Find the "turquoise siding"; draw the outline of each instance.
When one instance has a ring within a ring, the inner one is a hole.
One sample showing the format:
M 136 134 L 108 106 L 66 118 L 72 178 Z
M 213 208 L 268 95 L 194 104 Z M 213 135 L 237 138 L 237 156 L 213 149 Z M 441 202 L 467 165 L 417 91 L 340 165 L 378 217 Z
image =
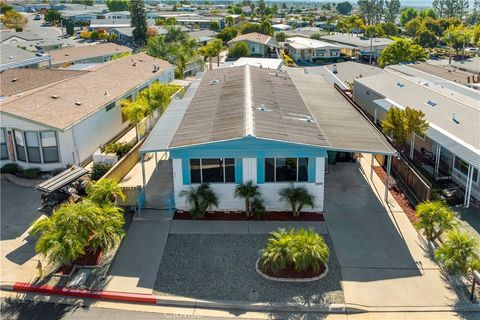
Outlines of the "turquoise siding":
M 315 182 L 316 165 L 315 158 L 327 156 L 327 152 L 321 147 L 308 146 L 262 139 L 251 137 L 244 137 L 244 138 L 227 141 L 178 148 L 169 150 L 171 159 L 179 158 L 182 159 L 182 165 L 183 181 L 184 185 L 190 184 L 190 172 L 189 159 L 196 158 L 235 158 L 235 183 L 243 183 L 243 169 L 242 158 L 257 158 L 257 183 L 265 183 L 264 170 L 264 159 L 270 157 L 304 157 L 309 158 L 308 179 L 309 182 Z
M 242 158 L 236 158 L 235 161 L 235 183 L 237 184 L 241 184 L 243 181 L 243 162 Z

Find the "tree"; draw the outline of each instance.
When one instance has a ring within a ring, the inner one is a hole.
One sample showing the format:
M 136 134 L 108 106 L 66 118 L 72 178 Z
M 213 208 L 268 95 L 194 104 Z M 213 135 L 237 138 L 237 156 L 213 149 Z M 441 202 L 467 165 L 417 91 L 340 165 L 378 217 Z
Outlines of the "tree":
M 165 24 L 169 26 L 172 26 L 177 24 L 177 21 L 175 17 L 169 17 L 165 20 Z
M 189 189 L 180 191 L 180 197 L 186 197 L 186 202 L 189 208 L 190 213 L 193 218 L 199 218 L 203 217 L 208 209 L 214 207 L 218 207 L 219 203 L 218 198 L 210 188 L 210 185 L 207 183 L 203 183 L 196 187 L 190 187 Z
M 143 0 L 131 0 L 130 3 L 131 26 L 133 27 L 133 37 L 135 44 L 141 46 L 145 44 L 147 40 L 147 25 L 145 7 Z
M 107 0 L 106 3 L 107 6 L 110 12 L 128 11 L 129 9 L 130 1 L 128 0 Z
M 413 8 L 407 8 L 401 12 L 400 18 L 400 22 L 402 26 L 404 26 L 410 21 L 418 17 L 418 11 Z
M 263 19 L 259 26 L 258 32 L 269 36 L 273 36 L 274 34 L 274 30 L 272 26 L 268 20 L 267 19 Z
M 425 9 L 421 11 L 420 10 L 419 16 L 422 18 L 428 18 L 426 17 L 433 19 L 438 19 L 438 17 L 436 13 L 433 9 L 429 8 L 430 9 Z
M 249 57 L 251 53 L 250 54 L 250 50 L 248 46 L 245 42 L 238 42 L 234 44 L 233 45 L 229 50 L 229 54 L 228 52 L 229 57 L 236 58 L 245 57 Z
M 284 32 L 276 32 L 275 35 L 276 40 L 279 42 L 284 42 L 286 40 L 286 36 Z
M 87 188 L 86 192 L 89 199 L 96 203 L 100 205 L 109 204 L 114 204 L 119 197 L 121 200 L 125 200 L 125 196 L 121 188 L 115 180 L 106 178 L 93 183 L 89 186 Z
M 180 26 L 170 25 L 166 27 L 167 31 L 167 35 L 166 33 L 164 37 L 165 42 L 170 43 L 182 42 L 186 40 L 187 36 L 186 32 L 184 32 Z
M 44 20 L 52 24 L 55 24 L 60 23 L 61 19 L 61 14 L 59 11 L 51 9 L 50 9 L 48 10 L 47 10 L 44 16 Z
M 214 20 L 210 21 L 209 25 L 209 29 L 215 31 L 216 31 L 220 30 L 220 26 L 218 22 L 218 21 L 217 21 Z
M 235 24 L 235 20 L 234 19 L 232 16 L 227 16 L 225 19 L 226 25 L 230 27 L 234 25 Z
M 433 8 L 437 13 L 440 18 L 452 18 L 457 17 L 461 19 L 465 16 L 468 11 L 469 5 L 468 0 L 434 0 L 432 4 Z
M 282 201 L 289 205 L 290 205 L 294 217 L 298 217 L 300 214 L 304 206 L 309 206 L 313 208 L 315 204 L 315 197 L 309 193 L 307 189 L 302 187 L 296 187 L 292 186 L 287 188 L 281 189 L 279 192 L 280 197 L 280 201 Z
M 414 42 L 421 46 L 425 48 L 435 48 L 438 44 L 438 40 L 436 36 L 433 32 L 429 30 L 424 27 L 421 27 L 416 33 L 414 40 Z
M 346 1 L 343 1 L 345 2 L 338 3 L 336 7 L 336 9 L 339 13 L 343 15 L 347 15 L 351 12 L 353 8 L 350 2 Z
M 411 62 L 420 61 L 424 61 L 427 59 L 427 55 L 424 49 L 418 45 L 414 44 L 410 41 L 405 39 L 400 39 L 389 45 L 382 51 L 378 60 L 379 64 L 382 68 L 388 65 L 395 64 Z
M 455 50 L 457 55 L 458 55 L 459 51 L 467 40 L 463 33 L 462 32 L 462 27 L 456 27 L 452 25 L 446 30 L 442 39 L 450 48 L 449 59 L 449 64 L 451 63 L 452 57 L 452 50 Z
M 401 3 L 400 5 L 400 0 L 386 0 L 385 5 L 386 10 L 385 15 L 385 22 L 390 23 L 394 23 L 397 15 L 399 14 Z
M 0 14 L 4 14 L 9 11 L 13 10 L 13 8 L 10 4 L 6 3 L 3 1 L 1 2 L 0 3 Z
M 466 275 L 472 271 L 472 266 L 478 266 L 479 255 L 477 254 L 478 250 L 478 241 L 469 235 L 458 230 L 452 230 L 447 235 L 447 239 L 435 252 L 435 258 L 439 263 L 443 265 L 449 274 L 462 275 Z
M 397 28 L 395 24 L 390 22 L 386 22 L 388 23 L 382 23 L 378 25 L 381 29 L 382 27 L 383 33 L 387 36 L 397 36 L 399 33 L 399 28 Z
M 74 30 L 75 24 L 73 20 L 69 19 L 65 21 L 66 32 L 69 36 L 73 36 L 75 32 Z
M 225 43 L 226 43 L 237 36 L 238 32 L 238 31 L 236 28 L 232 27 L 226 27 L 216 36 L 220 39 Z
M 416 34 L 419 29 L 421 28 L 422 24 L 422 19 L 418 17 L 411 20 L 405 25 L 405 29 L 408 35 L 412 37 L 415 37 Z
M 248 181 L 248 182 L 237 185 L 234 192 L 234 197 L 244 199 L 245 203 L 246 217 L 250 217 L 252 213 L 252 204 L 254 199 L 261 198 L 262 196 L 258 186 L 254 185 L 252 181 Z
M 15 29 L 15 31 L 20 32 L 26 27 L 28 23 L 28 19 L 26 17 L 19 13 L 13 10 L 8 10 L 0 19 L 3 24 L 8 28 L 11 29 Z
M 428 202 L 419 203 L 416 208 L 416 215 L 418 220 L 415 224 L 415 228 L 423 230 L 425 237 L 430 241 L 434 241 L 446 231 L 452 230 L 455 225 L 455 214 L 444 202 L 440 201 Z
M 407 107 L 404 110 L 396 107 L 392 107 L 387 111 L 385 119 L 381 123 L 383 133 L 391 137 L 396 144 L 400 145 L 404 145 L 412 138 L 414 133 L 420 136 L 424 136 L 426 131 L 428 128 L 428 122 L 424 119 L 425 115 L 422 111 Z
M 30 232 L 33 235 L 39 235 L 35 248 L 36 252 L 40 253 L 46 257 L 51 264 L 58 265 L 68 265 L 82 256 L 89 251 L 95 252 L 99 249 L 108 250 L 119 244 L 124 235 L 123 226 L 125 222 L 122 209 L 118 208 L 111 204 L 100 205 L 87 198 L 80 202 L 76 203 L 66 203 L 57 208 L 50 217 L 37 221 L 33 226 Z
M 384 0 L 358 0 L 358 6 L 363 18 L 364 16 L 368 25 L 378 23 L 383 15 L 383 8 Z

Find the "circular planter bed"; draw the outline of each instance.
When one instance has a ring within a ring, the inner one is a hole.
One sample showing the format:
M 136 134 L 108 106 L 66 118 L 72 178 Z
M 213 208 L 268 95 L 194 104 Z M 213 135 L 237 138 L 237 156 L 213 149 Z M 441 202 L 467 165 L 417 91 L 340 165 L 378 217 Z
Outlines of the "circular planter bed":
M 268 268 L 263 267 L 260 257 L 256 262 L 256 269 L 257 273 L 268 280 L 284 282 L 308 282 L 320 280 L 321 278 L 325 277 L 328 272 L 328 265 L 324 264 L 322 266 L 318 272 L 314 272 L 313 268 L 308 268 L 307 270 L 299 271 L 295 270 L 294 265 L 289 265 L 284 269 L 277 272 L 272 271 Z
M 245 212 L 207 212 L 204 217 L 194 219 L 189 212 L 185 211 L 176 211 L 173 219 L 180 220 L 215 220 L 238 221 L 246 221 L 250 220 L 255 221 L 255 220 L 260 221 L 324 221 L 324 217 L 322 213 L 312 212 L 302 212 L 299 217 L 294 217 L 291 212 L 285 212 L 275 211 L 268 212 L 264 214 L 258 218 L 254 217 L 246 217 Z

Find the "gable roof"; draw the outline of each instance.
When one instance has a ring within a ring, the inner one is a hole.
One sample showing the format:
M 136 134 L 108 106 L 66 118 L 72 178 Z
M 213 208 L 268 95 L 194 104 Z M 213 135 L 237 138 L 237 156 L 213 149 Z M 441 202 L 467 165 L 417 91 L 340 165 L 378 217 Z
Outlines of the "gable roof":
M 183 147 L 236 139 L 250 136 L 262 139 L 319 147 L 327 149 L 359 151 L 387 154 L 395 153 L 383 136 L 372 126 L 327 82 L 320 76 L 313 76 L 294 73 L 290 74 L 246 65 L 238 67 L 224 68 L 208 71 L 188 93 L 188 107 L 184 104 L 172 104 L 166 111 L 142 148 L 142 152 L 148 152 L 160 147 L 155 141 L 162 141 L 161 146 L 167 149 Z M 172 137 L 167 141 L 159 135 Z M 169 119 L 165 124 L 163 119 Z
M 171 66 L 168 62 L 151 57 L 144 53 L 139 53 L 134 55 L 107 62 L 78 76 L 30 91 L 24 95 L 7 99 L 0 103 L 0 112 L 5 113 L 37 123 L 62 130 L 66 129 L 128 93 L 132 90 L 143 85 L 151 79 L 157 77 Z M 159 72 L 152 73 L 153 64 L 159 65 Z M 131 61 L 133 59 L 137 61 L 134 67 Z
M 43 38 L 42 36 L 36 33 L 32 32 L 28 32 L 24 31 L 26 32 L 0 32 L 0 42 L 3 42 L 13 37 L 15 37 L 23 39 L 27 41 L 42 40 Z
M 278 47 L 278 43 L 275 38 L 262 34 L 254 32 L 253 33 L 243 34 L 237 36 L 229 41 L 228 44 L 243 41 L 248 41 L 265 45 L 273 46 L 274 47 Z
M 45 69 L 23 68 L 13 68 L 4 71 L 0 75 L 0 96 L 5 97 L 21 93 L 40 87 L 54 83 L 59 81 L 78 76 L 85 72 L 79 71 L 73 71 L 57 69 Z
M 0 51 L 0 71 L 6 70 L 6 69 L 26 66 L 40 63 L 46 61 L 48 61 L 49 57 L 48 55 L 38 55 L 32 52 L 10 45 L 2 44 Z
M 132 52 L 132 49 L 127 47 L 108 42 L 94 45 L 90 45 L 86 46 L 65 48 L 60 49 L 51 51 L 50 54 L 53 64 L 61 64 L 73 61 L 104 56 L 111 55 L 119 53 Z

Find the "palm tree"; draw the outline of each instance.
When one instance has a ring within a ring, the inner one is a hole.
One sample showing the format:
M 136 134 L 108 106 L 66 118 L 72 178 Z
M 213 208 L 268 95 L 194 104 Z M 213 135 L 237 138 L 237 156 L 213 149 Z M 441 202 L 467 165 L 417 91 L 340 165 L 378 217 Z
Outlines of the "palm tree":
M 100 205 L 114 203 L 118 197 L 119 198 L 125 201 L 125 196 L 121 188 L 115 180 L 107 178 L 98 181 L 90 185 L 87 189 L 87 195 L 89 199 L 96 203 Z
M 470 271 L 471 271 L 473 266 L 478 266 L 479 255 L 477 254 L 478 250 L 478 241 L 474 238 L 457 230 L 453 230 L 448 233 L 447 239 L 435 252 L 435 259 L 442 264 L 450 274 L 465 275 Z
M 210 188 L 209 183 L 203 183 L 196 187 L 191 187 L 187 190 L 180 191 L 180 197 L 185 197 L 190 212 L 193 218 L 198 218 L 203 217 L 208 209 L 212 207 L 218 207 L 219 203 L 218 199 L 214 192 Z
M 309 206 L 314 209 L 315 204 L 314 200 L 314 196 L 310 194 L 306 188 L 302 187 L 295 187 L 293 186 L 286 188 L 280 190 L 279 193 L 280 197 L 280 201 L 284 201 L 287 204 L 291 206 L 292 212 L 294 217 L 298 217 L 301 211 L 304 206 Z
M 169 43 L 176 42 L 182 42 L 186 40 L 187 38 L 187 34 L 183 31 L 182 30 L 180 26 L 176 26 L 172 25 L 173 26 L 167 26 L 167 33 L 165 36 L 165 42 Z
M 35 248 L 36 252 L 41 254 L 47 257 L 48 261 L 54 265 L 67 265 L 81 257 L 89 250 L 94 252 L 100 249 L 107 250 L 119 243 L 124 234 L 123 227 L 124 223 L 123 210 L 110 203 L 106 203 L 101 205 L 89 199 L 76 203 L 66 203 L 57 208 L 52 215 L 35 223 L 30 232 L 33 235 L 39 235 Z
M 439 237 L 443 232 L 453 229 L 455 225 L 455 214 L 444 202 L 440 201 L 435 201 L 431 202 L 425 202 L 417 205 L 416 209 L 416 213 L 418 220 L 415 224 L 415 228 L 423 230 L 427 240 L 433 241 Z
M 237 185 L 234 192 L 234 197 L 236 198 L 240 198 L 244 199 L 245 203 L 246 217 L 250 217 L 252 213 L 252 204 L 254 199 L 259 199 L 262 195 L 260 191 L 258 186 L 254 185 L 252 181 L 248 181 L 248 182 Z

